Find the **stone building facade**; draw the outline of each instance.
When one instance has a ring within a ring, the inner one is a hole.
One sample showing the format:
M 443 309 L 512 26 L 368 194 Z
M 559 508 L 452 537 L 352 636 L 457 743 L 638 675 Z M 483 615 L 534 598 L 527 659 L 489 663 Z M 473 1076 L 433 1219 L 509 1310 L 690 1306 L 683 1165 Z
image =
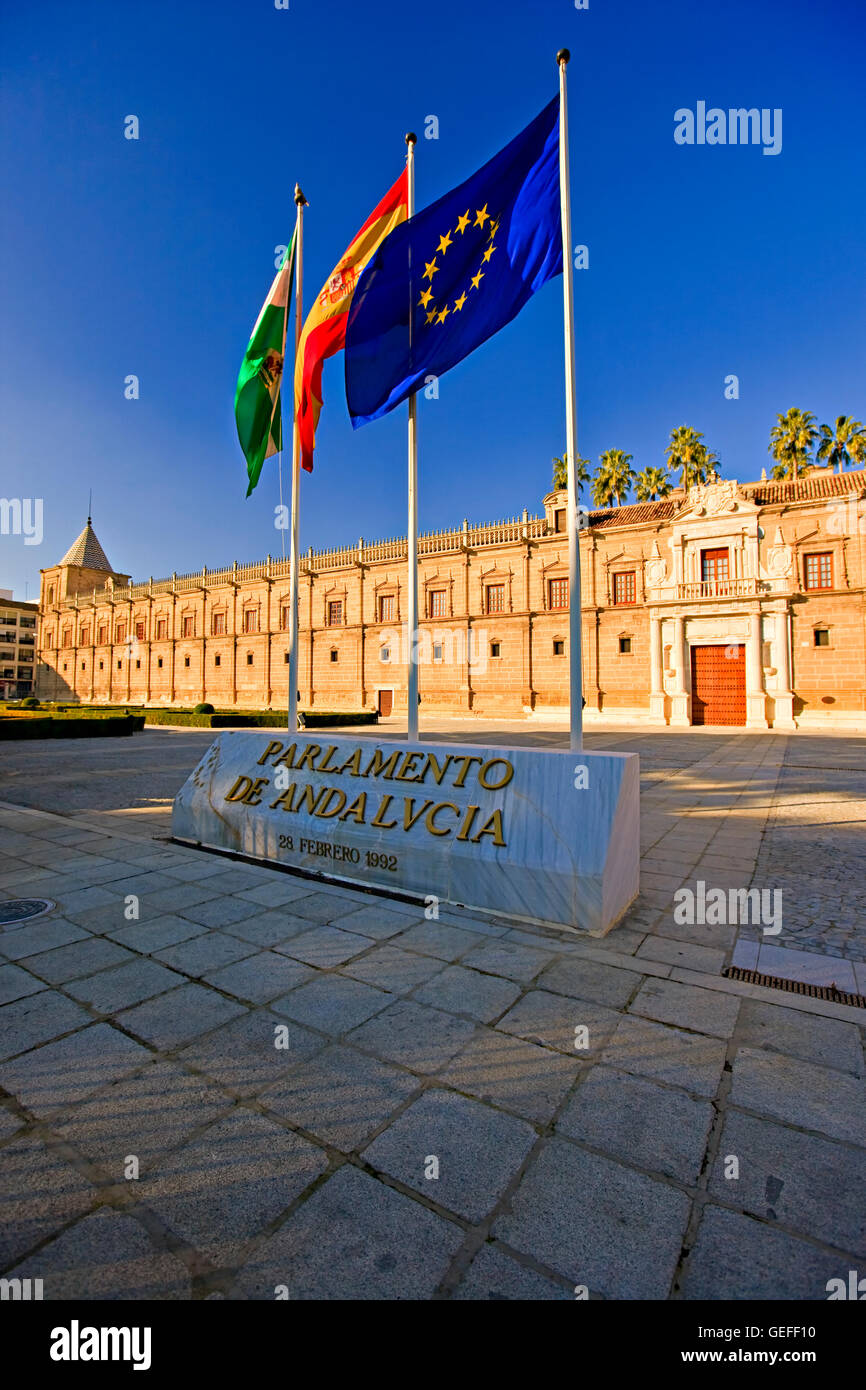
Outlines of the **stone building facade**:
M 866 728 L 866 470 L 837 474 L 816 468 L 795 482 L 719 483 L 676 492 L 660 501 L 584 513 L 580 540 L 585 720 L 639 720 L 675 726 L 715 724 L 781 728 Z M 111 567 L 89 523 L 60 564 L 42 571 L 37 692 L 43 699 L 188 707 L 205 699 L 219 708 L 281 708 L 287 701 L 288 562 L 277 560 L 136 583 Z M 565 713 L 568 697 L 568 587 L 565 493 L 545 496 L 543 515 L 420 536 L 420 682 L 423 713 L 508 718 Z M 406 542 L 397 539 L 306 554 L 301 561 L 299 680 L 300 706 L 314 710 L 376 708 L 383 714 L 406 712 Z

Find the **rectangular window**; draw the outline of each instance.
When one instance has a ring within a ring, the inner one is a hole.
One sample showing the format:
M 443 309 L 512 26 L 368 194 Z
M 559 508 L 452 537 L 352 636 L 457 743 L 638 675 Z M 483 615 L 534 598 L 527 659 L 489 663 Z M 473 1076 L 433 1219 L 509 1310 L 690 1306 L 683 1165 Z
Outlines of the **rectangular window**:
M 224 635 L 226 630 L 226 615 L 222 612 L 212 613 L 212 635 Z
M 141 660 L 137 659 L 135 664 L 137 670 L 141 670 Z
M 217 653 L 214 657 L 214 666 L 218 668 L 221 664 L 221 656 Z
M 252 653 L 247 653 L 246 660 L 246 664 L 252 667 L 254 658 Z
M 556 533 L 564 533 L 566 530 L 566 510 L 562 508 L 556 510 L 554 514 L 554 529 Z
M 191 657 L 187 656 L 184 659 L 184 666 L 187 668 L 191 667 L 190 666 L 190 658 Z
M 829 630 L 825 629 L 814 629 L 814 645 L 817 647 L 829 647 L 830 643 L 829 639 L 830 635 Z
M 48 630 L 46 637 L 46 646 L 50 648 L 53 647 L 53 641 L 54 635 L 53 630 Z
M 288 652 L 284 652 L 284 664 L 290 664 L 290 655 Z
M 443 660 L 443 648 L 441 644 L 434 644 L 433 649 L 433 659 L 434 663 L 441 663 Z
M 158 656 L 157 661 L 157 665 L 158 669 L 163 669 L 163 658 Z M 101 662 L 100 665 L 101 667 Z
M 119 658 L 117 661 L 117 669 L 120 670 L 122 669 L 122 662 Z
M 829 589 L 833 587 L 832 554 L 828 552 L 805 555 L 805 587 L 808 590 Z
M 145 640 L 146 625 L 144 621 L 137 621 L 135 625 L 135 635 L 137 640 L 141 641 Z
M 327 607 L 327 626 L 338 626 L 342 625 L 343 619 L 343 603 L 339 600 L 334 601 L 329 601 Z
M 243 632 L 246 634 L 253 634 L 258 632 L 258 611 L 254 609 L 249 609 L 244 611 L 243 616 Z
M 490 654 L 492 658 L 499 658 L 501 654 L 501 644 L 497 642 L 493 642 L 490 646 Z
M 80 646 L 90 646 L 90 629 L 88 625 L 81 628 L 80 639 Z
M 379 657 L 381 662 L 385 663 L 389 663 L 390 659 L 390 648 L 384 645 L 380 650 Z
M 727 548 L 709 549 L 701 551 L 701 580 L 704 585 L 719 586 L 727 585 L 729 578 L 729 552 Z
M 491 584 L 486 587 L 486 599 L 485 610 L 488 614 L 504 612 L 505 608 L 505 584 Z
M 194 615 L 188 615 L 183 617 L 182 622 L 182 636 L 187 638 L 195 636 L 195 619 Z
M 613 601 L 615 605 L 635 604 L 635 571 L 617 573 L 613 577 L 614 582 L 613 591 Z
M 565 645 L 564 640 L 554 640 L 553 645 L 553 654 L 557 656 L 563 656 L 565 653 Z
M 568 609 L 568 584 L 569 582 L 567 578 L 558 578 L 549 580 L 549 607 L 552 609 Z
M 126 637 L 127 627 L 126 623 L 118 623 L 116 627 L 115 643 L 121 644 L 126 641 Z
M 72 634 L 71 629 L 66 628 L 63 632 L 62 637 L 62 647 L 67 648 L 72 646 Z
M 394 595 L 385 595 L 379 597 L 379 623 L 390 623 L 394 621 L 395 603 Z
M 338 660 L 338 651 L 333 648 L 330 652 L 330 661 L 335 664 Z
M 629 637 L 619 637 L 619 650 L 621 654 L 630 654 L 632 650 L 632 639 Z
M 280 630 L 284 631 L 288 631 L 290 626 L 290 605 L 285 604 L 281 606 L 280 615 Z
M 446 605 L 446 601 L 447 591 L 443 589 L 429 591 L 429 615 L 431 618 L 447 616 Z
M 98 636 L 97 640 L 99 645 L 106 645 L 108 638 L 108 630 L 106 625 L 100 625 L 98 631 Z
M 104 663 L 101 659 L 99 662 L 99 669 L 100 671 L 104 669 Z
M 163 618 L 159 618 L 156 622 L 156 636 L 157 640 L 165 640 L 167 637 L 167 619 Z

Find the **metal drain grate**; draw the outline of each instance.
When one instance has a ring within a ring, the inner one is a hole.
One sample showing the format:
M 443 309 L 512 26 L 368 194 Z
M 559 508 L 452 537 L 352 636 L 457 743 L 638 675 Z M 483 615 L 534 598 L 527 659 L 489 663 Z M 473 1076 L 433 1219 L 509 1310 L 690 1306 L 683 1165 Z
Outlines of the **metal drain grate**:
M 743 982 L 781 990 L 813 998 L 857 1007 L 866 1008 L 866 996 L 839 990 L 835 985 L 825 986 L 818 986 L 804 982 L 766 975 L 758 971 L 734 966 L 730 966 L 722 971 L 723 977 Z
M 0 902 L 0 926 L 18 926 L 53 909 L 56 905 L 53 901 L 45 899 L 21 899 Z

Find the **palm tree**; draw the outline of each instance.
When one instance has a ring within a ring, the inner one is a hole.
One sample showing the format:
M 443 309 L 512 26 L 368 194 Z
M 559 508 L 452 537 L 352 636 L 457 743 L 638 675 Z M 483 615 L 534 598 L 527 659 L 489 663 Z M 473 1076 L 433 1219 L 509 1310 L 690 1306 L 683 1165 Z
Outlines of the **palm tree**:
M 658 467 L 646 467 L 636 477 L 636 497 L 639 502 L 652 501 L 666 497 L 672 491 L 672 485 L 666 468 Z
M 635 476 L 634 472 L 630 466 L 634 456 L 617 449 L 604 451 L 600 458 L 600 462 L 592 486 L 593 499 L 597 507 L 607 507 L 615 497 L 619 507 Z
M 681 471 L 681 485 L 686 489 L 696 484 L 707 482 L 708 475 L 715 475 L 719 461 L 717 456 L 707 450 L 702 433 L 684 425 L 673 430 L 666 451 L 669 466 L 672 472 Z
M 567 487 L 568 461 L 567 451 L 560 457 L 554 457 L 552 461 L 554 466 L 552 486 L 554 490 L 562 490 Z M 576 467 L 576 481 L 578 497 L 582 491 L 583 487 L 590 483 L 590 460 L 578 456 Z
M 810 412 L 791 407 L 787 412 L 778 414 L 776 424 L 772 427 L 768 451 L 777 462 L 772 471 L 773 479 L 797 478 L 800 468 L 806 466 L 818 436 L 814 415 Z
M 831 468 L 835 467 L 839 473 L 853 461 L 858 461 L 866 448 L 866 433 L 862 423 L 845 414 L 836 418 L 835 429 L 826 424 L 820 426 L 821 439 L 818 445 L 816 457 L 824 461 Z

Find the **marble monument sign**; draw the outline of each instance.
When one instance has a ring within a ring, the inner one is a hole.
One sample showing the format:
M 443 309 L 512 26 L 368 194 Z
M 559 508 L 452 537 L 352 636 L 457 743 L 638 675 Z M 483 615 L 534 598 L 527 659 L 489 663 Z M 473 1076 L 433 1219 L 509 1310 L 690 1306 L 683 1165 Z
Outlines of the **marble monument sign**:
M 175 839 L 342 881 L 490 913 L 600 935 L 613 927 L 637 895 L 639 871 L 639 768 L 637 755 L 439 744 L 377 742 L 355 737 L 241 730 L 220 733 L 175 799 L 172 826 Z

